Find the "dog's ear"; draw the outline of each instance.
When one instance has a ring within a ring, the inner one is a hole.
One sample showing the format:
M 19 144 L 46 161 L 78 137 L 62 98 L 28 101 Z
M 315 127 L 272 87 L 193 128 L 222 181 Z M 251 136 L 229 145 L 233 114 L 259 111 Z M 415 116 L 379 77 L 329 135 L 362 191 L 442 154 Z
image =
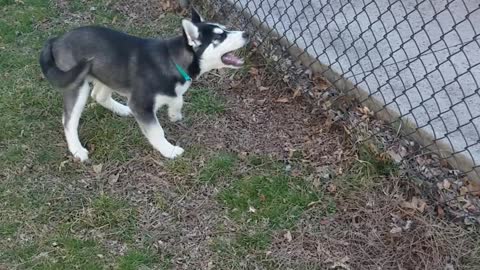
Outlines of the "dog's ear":
M 199 23 L 204 21 L 203 19 L 196 9 L 192 7 L 192 17 L 191 19 L 193 23 Z
M 187 19 L 183 19 L 182 22 L 182 26 L 187 39 L 188 44 L 193 47 L 197 47 L 201 45 L 201 43 L 199 39 L 199 30 L 197 26 L 193 23 Z

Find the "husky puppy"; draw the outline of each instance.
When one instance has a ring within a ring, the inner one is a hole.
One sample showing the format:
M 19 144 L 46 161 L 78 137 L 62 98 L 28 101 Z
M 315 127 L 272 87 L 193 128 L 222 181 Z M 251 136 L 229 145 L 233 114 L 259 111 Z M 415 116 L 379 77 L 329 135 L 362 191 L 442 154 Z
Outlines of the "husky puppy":
M 190 86 L 192 81 L 204 73 L 214 69 L 227 68 L 240 68 L 244 62 L 232 52 L 248 44 L 249 36 L 245 31 L 232 31 L 219 24 L 204 21 L 197 11 L 193 9 L 191 20 L 182 19 L 183 34 L 170 39 L 148 39 L 137 37 L 99 26 L 88 26 L 77 28 L 59 37 L 49 39 L 43 47 L 40 57 L 40 66 L 45 77 L 54 87 L 62 90 L 64 103 L 62 120 L 68 148 L 72 155 L 81 161 L 88 160 L 88 152 L 81 144 L 78 134 L 79 121 L 89 95 L 104 107 L 121 116 L 133 115 L 138 123 L 143 133 L 154 148 L 167 158 L 176 158 L 185 151 L 180 147 L 172 145 L 166 138 L 163 130 L 156 116 L 156 111 L 164 105 L 168 105 L 168 113 L 170 121 L 178 121 L 182 119 L 183 96 Z M 127 106 L 112 99 L 113 91 L 128 98 Z M 91 92 L 90 83 L 94 86 Z

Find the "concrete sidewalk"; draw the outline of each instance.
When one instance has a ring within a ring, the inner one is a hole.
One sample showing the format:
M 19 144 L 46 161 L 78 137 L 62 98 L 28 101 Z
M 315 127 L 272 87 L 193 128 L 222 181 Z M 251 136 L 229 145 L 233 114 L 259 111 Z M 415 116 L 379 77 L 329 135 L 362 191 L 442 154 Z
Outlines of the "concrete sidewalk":
M 229 0 L 235 2 L 238 8 L 245 9 L 299 47 L 307 50 L 310 55 L 316 56 L 318 60 L 352 82 L 381 100 L 391 109 L 403 115 L 440 141 L 451 145 L 455 151 L 462 151 L 478 165 L 480 164 L 480 95 L 479 91 L 480 79 L 480 13 L 478 0 L 453 0 L 446 9 L 447 0 L 428 1 L 404 0 L 395 1 L 327 0 L 304 1 L 300 0 Z

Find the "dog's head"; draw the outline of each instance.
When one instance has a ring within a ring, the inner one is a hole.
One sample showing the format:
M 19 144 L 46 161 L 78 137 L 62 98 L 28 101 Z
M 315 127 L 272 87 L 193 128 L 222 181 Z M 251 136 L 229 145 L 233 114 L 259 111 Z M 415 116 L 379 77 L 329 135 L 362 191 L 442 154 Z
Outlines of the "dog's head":
M 249 40 L 249 35 L 243 31 L 234 31 L 228 30 L 222 25 L 206 22 L 202 18 L 195 9 L 192 9 L 192 16 L 191 20 L 185 19 L 182 22 L 184 36 L 189 46 L 191 46 L 194 52 L 199 60 L 200 74 L 207 72 L 213 69 L 228 68 L 241 68 L 244 62 L 243 59 L 235 55 L 233 52 L 245 46 Z

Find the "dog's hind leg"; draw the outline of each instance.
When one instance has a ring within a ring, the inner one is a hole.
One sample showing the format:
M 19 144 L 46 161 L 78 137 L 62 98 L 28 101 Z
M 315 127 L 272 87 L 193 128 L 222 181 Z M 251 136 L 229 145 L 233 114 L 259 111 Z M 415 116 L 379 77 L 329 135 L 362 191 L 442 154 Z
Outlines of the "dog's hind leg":
M 97 80 L 93 81 L 94 86 L 91 95 L 96 101 L 96 102 L 120 116 L 131 116 L 131 111 L 129 107 L 118 102 L 113 99 L 112 96 L 113 90 L 107 86 Z
M 143 133 L 147 138 L 151 145 L 164 156 L 172 159 L 177 157 L 181 155 L 184 151 L 181 147 L 172 145 L 165 137 L 164 131 L 161 126 L 156 116 L 155 111 L 155 106 L 152 104 L 136 104 L 130 100 L 129 105 Z
M 64 126 L 64 130 L 69 151 L 70 151 L 73 156 L 83 162 L 88 159 L 88 151 L 81 144 L 78 134 L 78 127 L 80 118 L 86 103 L 88 99 L 90 88 L 88 82 L 84 81 L 81 86 L 73 89 L 65 90 L 63 95 L 64 101 L 64 110 L 62 120 Z

